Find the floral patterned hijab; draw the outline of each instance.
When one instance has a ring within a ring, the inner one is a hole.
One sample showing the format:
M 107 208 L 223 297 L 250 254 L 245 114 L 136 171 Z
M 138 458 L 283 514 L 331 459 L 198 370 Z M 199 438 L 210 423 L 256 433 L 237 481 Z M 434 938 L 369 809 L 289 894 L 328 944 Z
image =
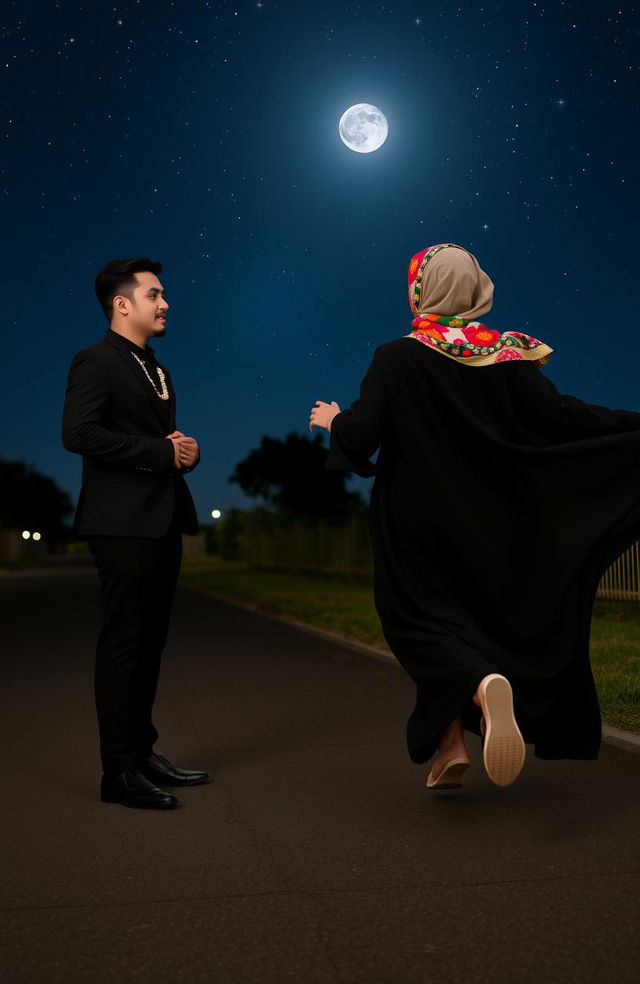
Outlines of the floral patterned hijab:
M 409 302 L 414 315 L 410 336 L 444 355 L 472 366 L 483 366 L 505 361 L 527 360 L 539 365 L 547 363 L 553 350 L 547 345 L 529 335 L 515 331 L 499 332 L 474 319 L 492 308 L 493 284 L 471 253 L 454 244 L 445 243 L 432 246 L 416 254 L 410 262 L 408 278 L 409 284 Z

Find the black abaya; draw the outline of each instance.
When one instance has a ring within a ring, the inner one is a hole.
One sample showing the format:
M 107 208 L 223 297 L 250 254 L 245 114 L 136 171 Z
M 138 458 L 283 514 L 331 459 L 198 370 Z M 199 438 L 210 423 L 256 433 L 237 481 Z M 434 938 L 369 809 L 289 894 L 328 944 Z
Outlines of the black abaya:
M 460 713 L 467 728 L 479 732 L 479 711 L 471 699 L 482 677 L 493 672 L 503 673 L 513 685 L 517 722 L 539 758 L 596 758 L 601 738 L 599 706 L 589 660 L 590 620 L 597 584 L 612 560 L 640 536 L 640 413 L 602 408 L 562 395 L 534 363 L 520 360 L 473 368 L 448 358 L 411 338 L 402 338 L 378 347 L 356 402 L 333 419 L 327 467 L 375 477 L 370 503 L 376 606 L 388 645 L 417 686 L 417 701 L 407 726 L 408 750 L 414 762 L 424 762 L 435 753 L 439 734 Z M 369 461 L 379 447 L 377 463 Z

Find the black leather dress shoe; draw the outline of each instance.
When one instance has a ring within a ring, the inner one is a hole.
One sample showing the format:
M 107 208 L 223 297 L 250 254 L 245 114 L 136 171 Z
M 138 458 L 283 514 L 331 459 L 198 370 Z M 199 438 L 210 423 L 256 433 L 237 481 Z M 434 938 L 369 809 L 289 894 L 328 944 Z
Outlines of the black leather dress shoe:
M 142 774 L 152 782 L 165 786 L 186 786 L 203 784 L 210 781 L 208 773 L 204 771 L 188 770 L 176 767 L 163 756 L 153 753 L 140 763 L 139 767 Z
M 175 807 L 179 802 L 176 797 L 160 789 L 151 782 L 139 771 L 129 771 L 114 775 L 103 775 L 101 783 L 101 800 L 105 802 L 117 802 L 131 807 L 153 809 L 166 809 Z

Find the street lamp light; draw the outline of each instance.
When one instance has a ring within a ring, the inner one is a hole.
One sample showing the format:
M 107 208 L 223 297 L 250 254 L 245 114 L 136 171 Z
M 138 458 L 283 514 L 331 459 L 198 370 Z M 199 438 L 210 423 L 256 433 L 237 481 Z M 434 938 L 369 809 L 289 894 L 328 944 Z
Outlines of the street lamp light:
M 26 530 L 25 529 L 22 533 L 22 538 L 26 540 L 30 539 L 31 535 L 30 531 Z
M 41 534 L 38 532 L 34 532 L 32 537 L 34 541 L 40 541 L 41 539 Z
M 221 512 L 219 509 L 216 509 L 212 510 L 211 515 L 213 519 L 217 519 L 221 518 Z

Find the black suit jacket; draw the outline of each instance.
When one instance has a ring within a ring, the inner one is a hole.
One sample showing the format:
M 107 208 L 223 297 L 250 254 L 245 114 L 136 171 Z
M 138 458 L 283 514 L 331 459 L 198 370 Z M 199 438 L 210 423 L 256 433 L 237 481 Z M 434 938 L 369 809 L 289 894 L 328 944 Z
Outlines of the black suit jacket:
M 96 535 L 158 537 L 168 533 L 174 514 L 182 532 L 195 534 L 198 527 L 195 507 L 183 475 L 186 470 L 175 469 L 173 443 L 165 436 L 175 430 L 175 395 L 168 370 L 162 365 L 170 395 L 169 401 L 161 401 L 131 353 L 132 346 L 121 336 L 109 330 L 104 340 L 79 352 L 72 361 L 67 385 L 62 432 L 65 449 L 83 455 L 82 487 L 74 522 L 74 531 L 81 537 Z

